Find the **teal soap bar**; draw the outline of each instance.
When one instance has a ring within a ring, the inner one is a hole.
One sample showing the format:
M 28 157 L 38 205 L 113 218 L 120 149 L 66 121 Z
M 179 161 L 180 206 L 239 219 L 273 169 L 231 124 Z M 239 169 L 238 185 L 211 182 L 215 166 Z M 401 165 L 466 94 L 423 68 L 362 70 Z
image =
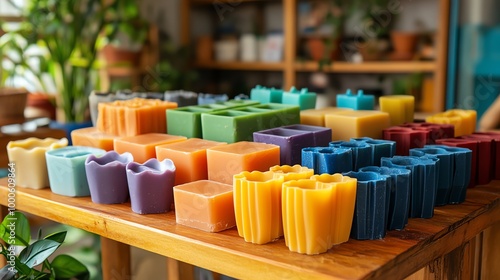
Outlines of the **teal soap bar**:
M 264 86 L 257 85 L 251 90 L 250 99 L 254 101 L 257 101 L 264 104 L 267 103 L 282 103 L 282 100 L 283 90 L 279 89 L 263 87 Z
M 307 88 L 304 88 L 298 91 L 294 86 L 287 92 L 283 92 L 282 104 L 295 105 L 299 106 L 300 110 L 315 109 L 316 105 L 316 93 L 312 92 L 309 92 Z
M 364 95 L 363 90 L 358 90 L 357 94 L 353 94 L 349 88 L 345 94 L 338 94 L 336 99 L 337 107 L 346 108 L 350 108 L 356 110 L 374 110 L 375 100 L 373 95 Z

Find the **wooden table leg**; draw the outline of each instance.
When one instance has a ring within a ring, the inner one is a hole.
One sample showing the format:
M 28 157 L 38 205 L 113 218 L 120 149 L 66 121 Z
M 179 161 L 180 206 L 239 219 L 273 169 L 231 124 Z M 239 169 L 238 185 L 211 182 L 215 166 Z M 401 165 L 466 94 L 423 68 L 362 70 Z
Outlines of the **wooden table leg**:
M 103 280 L 128 280 L 132 279 L 131 269 L 130 246 L 126 244 L 112 240 L 107 238 L 101 237 L 102 264 Z
M 3 221 L 4 217 L 8 214 L 8 210 L 6 206 L 0 205 L 0 215 L 1 219 L 0 222 Z M 7 263 L 6 264 L 6 260 L 2 255 L 0 258 L 0 268 L 5 266 Z M 5 242 L 4 242 L 0 240 L 0 241 L 4 246 L 6 245 Z
M 481 264 L 480 279 L 497 279 L 498 275 L 500 275 L 500 266 L 498 265 L 498 261 L 500 258 L 500 221 L 487 229 L 483 233 L 483 238 L 482 255 Z
M 171 258 L 167 258 L 167 268 L 168 280 L 193 280 L 194 278 L 194 266 Z

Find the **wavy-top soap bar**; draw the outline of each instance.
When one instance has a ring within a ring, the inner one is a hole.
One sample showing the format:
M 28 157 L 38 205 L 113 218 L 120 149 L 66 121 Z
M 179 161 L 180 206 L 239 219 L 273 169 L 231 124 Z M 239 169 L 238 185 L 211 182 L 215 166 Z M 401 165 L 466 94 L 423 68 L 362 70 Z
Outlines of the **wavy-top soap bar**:
M 451 124 L 455 126 L 455 137 L 464 135 L 468 135 L 474 133 L 476 129 L 476 125 L 477 115 L 476 111 L 470 110 L 452 109 L 445 112 L 433 115 L 426 118 L 426 122 L 430 123 L 445 124 Z
M 147 133 L 166 133 L 167 129 L 166 117 L 165 113 L 167 109 L 177 108 L 177 103 L 169 102 L 156 99 L 149 99 L 135 98 L 128 100 L 123 100 L 106 103 L 99 103 L 98 108 L 97 128 L 101 131 L 112 135 L 123 136 L 134 136 Z

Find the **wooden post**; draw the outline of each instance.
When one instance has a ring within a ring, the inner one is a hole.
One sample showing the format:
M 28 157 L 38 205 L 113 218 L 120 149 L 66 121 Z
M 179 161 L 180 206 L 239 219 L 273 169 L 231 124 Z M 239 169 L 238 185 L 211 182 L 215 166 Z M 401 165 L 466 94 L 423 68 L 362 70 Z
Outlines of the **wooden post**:
M 132 278 L 131 270 L 130 247 L 129 245 L 106 238 L 101 237 L 102 264 L 103 280 L 131 280 Z
M 500 275 L 500 267 L 498 261 L 500 258 L 500 221 L 495 224 L 483 232 L 483 243 L 482 249 L 481 264 L 480 279 L 497 279 L 498 275 Z
M 167 258 L 167 275 L 168 275 L 167 279 L 170 280 L 180 280 L 178 279 L 187 280 L 193 280 L 194 278 L 194 266 L 177 260 L 171 258 Z
M 284 33 L 284 58 L 283 89 L 287 91 L 296 84 L 295 58 L 296 54 L 296 33 L 297 19 L 296 11 L 297 5 L 296 0 L 284 0 L 283 3 L 284 15 L 283 13 L 284 21 L 283 25 Z
M 444 103 L 446 95 L 446 82 L 448 46 L 448 37 L 450 9 L 450 0 L 439 0 L 439 24 L 437 33 L 436 52 L 435 88 L 434 91 L 434 105 L 433 112 L 440 112 L 444 110 Z

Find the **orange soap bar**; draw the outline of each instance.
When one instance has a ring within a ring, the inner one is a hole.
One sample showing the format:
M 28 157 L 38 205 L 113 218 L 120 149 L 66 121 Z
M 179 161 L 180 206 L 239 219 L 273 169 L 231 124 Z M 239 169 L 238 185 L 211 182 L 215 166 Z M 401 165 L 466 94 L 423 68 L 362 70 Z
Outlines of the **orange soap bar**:
M 344 111 L 351 111 L 353 110 L 349 108 L 327 107 L 326 108 L 316 109 L 311 109 L 300 111 L 300 123 L 302 124 L 309 125 L 325 127 L 325 114 L 330 113 L 332 113 Z
M 453 109 L 445 112 L 433 115 L 426 118 L 426 122 L 430 123 L 443 124 L 450 124 L 454 125 L 455 131 L 455 137 L 472 134 L 476 131 L 477 112 L 474 110 L 469 110 Z
M 389 114 L 384 112 L 367 110 L 353 110 L 351 111 L 347 111 L 328 113 L 325 116 L 325 126 L 332 129 L 332 140 L 340 140 L 349 141 L 351 138 L 368 137 L 375 139 L 382 139 L 382 130 L 390 126 L 390 121 Z
M 227 184 L 233 184 L 233 175 L 237 174 L 243 171 L 267 171 L 271 166 L 279 165 L 280 161 L 280 151 L 279 146 L 270 144 L 251 142 L 242 141 L 240 142 L 218 146 L 207 149 L 207 160 L 208 176 L 209 180 L 212 180 Z
M 208 179 L 207 159 L 206 150 L 209 148 L 225 144 L 226 143 L 206 140 L 196 138 L 192 138 L 185 141 L 178 142 L 157 146 L 156 147 L 156 156 L 159 161 L 161 161 L 167 158 L 172 160 L 176 168 L 175 181 L 175 185 L 183 184 L 199 180 L 204 180 Z
M 156 99 L 149 99 L 136 98 L 128 100 L 120 100 L 112 102 L 98 103 L 98 111 L 97 128 L 101 131 L 112 135 L 125 136 L 133 136 L 148 133 L 166 133 L 167 129 L 166 122 L 166 109 L 177 108 L 177 103 L 169 102 Z
M 136 136 L 118 138 L 114 140 L 114 149 L 117 153 L 121 154 L 125 152 L 130 152 L 133 156 L 135 162 L 142 163 L 152 158 L 156 158 L 156 152 L 155 147 L 157 146 L 186 140 L 186 137 L 182 136 L 177 136 L 165 134 L 155 133 L 149 133 Z
M 74 146 L 82 146 L 93 147 L 109 151 L 114 149 L 114 140 L 121 137 L 108 134 L 100 131 L 95 127 L 89 127 L 87 128 L 83 128 L 74 130 L 71 132 L 71 136 L 72 142 Z
M 329 174 L 315 175 L 310 178 L 313 180 L 332 185 L 334 187 L 335 197 L 335 201 L 333 205 L 334 209 L 333 208 L 334 214 L 331 218 L 332 226 L 334 230 L 332 234 L 332 243 L 333 245 L 349 241 L 355 207 L 357 184 L 357 179 L 346 176 L 337 173 L 332 175 Z
M 203 180 L 193 182 L 176 186 L 173 189 L 175 209 L 176 221 L 179 224 L 195 228 L 209 232 L 217 232 L 234 227 L 236 224 L 235 219 L 233 197 L 233 186 L 212 181 Z
M 275 177 L 283 176 L 285 182 L 291 180 L 308 179 L 312 176 L 314 175 L 314 170 L 306 167 L 302 167 L 301 165 L 296 165 L 292 166 L 286 165 L 282 165 L 284 166 L 274 166 L 269 169 L 269 170 L 273 172 Z
M 238 234 L 246 240 L 244 241 L 259 244 L 264 244 L 275 240 L 283 235 L 283 229 L 281 203 L 281 193 L 283 181 L 283 177 L 274 177 L 274 173 L 270 171 L 266 172 L 255 171 L 251 172 L 244 171 L 234 176 L 234 207 Z

